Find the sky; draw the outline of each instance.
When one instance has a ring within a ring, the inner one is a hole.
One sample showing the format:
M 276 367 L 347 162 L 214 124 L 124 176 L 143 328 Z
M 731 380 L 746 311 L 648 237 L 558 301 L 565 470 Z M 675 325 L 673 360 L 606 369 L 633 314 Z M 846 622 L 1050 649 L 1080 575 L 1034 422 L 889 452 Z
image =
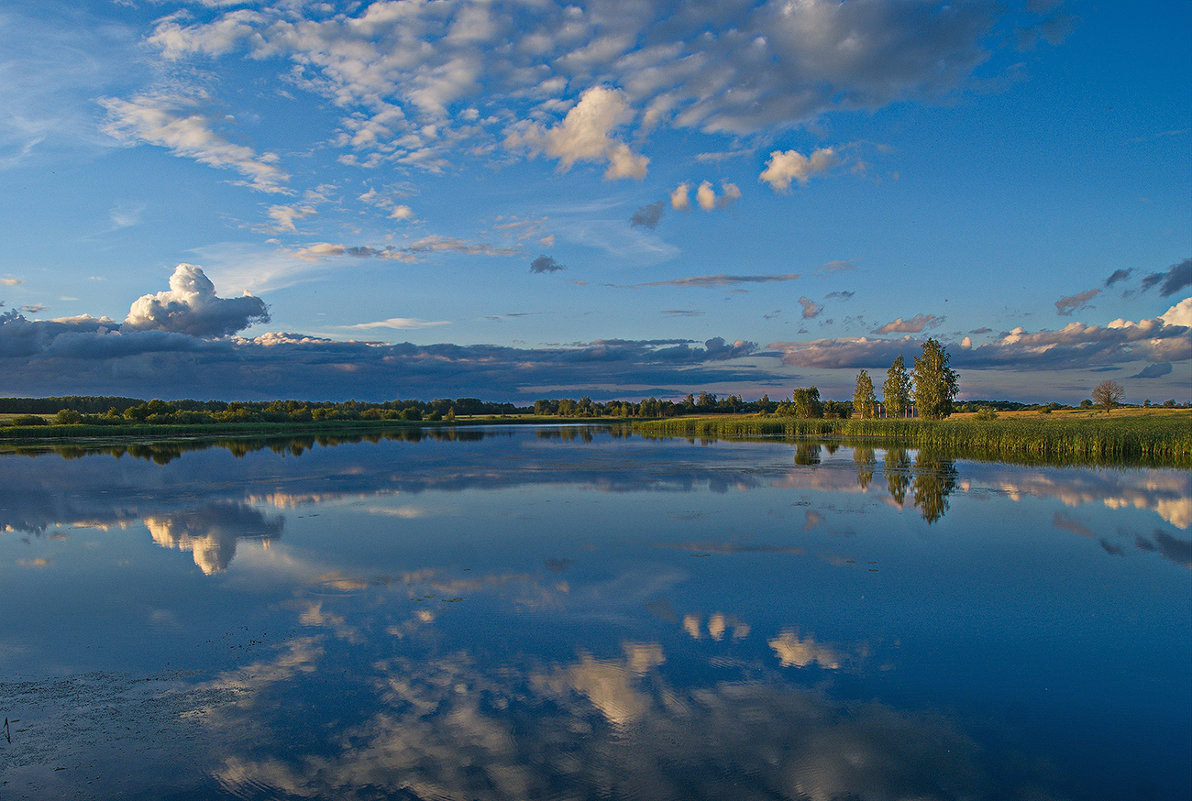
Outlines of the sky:
M 1127 402 L 1192 399 L 1192 2 L 719 0 L 715 3 L 519 0 L 312 2 L 305 0 L 3 0 L 0 24 L 0 396 L 109 395 L 167 398 L 369 400 L 471 397 L 528 404 L 539 397 L 672 398 L 699 391 L 776 399 L 815 385 L 823 398 L 849 399 L 861 368 L 880 386 L 895 356 L 909 363 L 929 336 L 947 347 L 963 398 L 1077 403 L 1107 378 L 1122 384 Z

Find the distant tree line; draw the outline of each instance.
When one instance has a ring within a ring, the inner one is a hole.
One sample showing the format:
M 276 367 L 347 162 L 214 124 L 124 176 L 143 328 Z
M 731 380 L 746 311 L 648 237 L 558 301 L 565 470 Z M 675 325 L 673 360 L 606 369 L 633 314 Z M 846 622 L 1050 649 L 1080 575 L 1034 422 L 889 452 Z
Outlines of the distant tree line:
M 509 415 L 529 412 L 528 408 L 508 403 L 492 403 L 473 398 L 441 399 L 429 401 L 401 400 L 373 403 L 352 400 L 341 402 L 317 402 L 293 400 L 253 401 L 146 400 L 118 397 L 68 396 L 51 398 L 0 398 L 0 413 L 24 415 L 12 420 L 13 424 L 36 424 L 30 416 L 54 414 L 56 423 L 122 424 L 127 423 L 172 424 L 204 424 L 246 422 L 278 423 L 329 420 L 452 420 L 457 415 Z

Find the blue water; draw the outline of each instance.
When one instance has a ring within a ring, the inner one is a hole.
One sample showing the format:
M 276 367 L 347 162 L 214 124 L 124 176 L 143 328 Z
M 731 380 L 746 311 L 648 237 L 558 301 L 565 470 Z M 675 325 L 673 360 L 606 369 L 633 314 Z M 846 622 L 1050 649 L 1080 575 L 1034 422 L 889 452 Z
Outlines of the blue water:
M 1188 799 L 1192 794 L 1192 484 L 1188 470 L 1021 467 L 879 448 L 641 439 L 609 428 L 492 428 L 393 440 L 98 452 L 0 454 L 0 710 L 10 725 L 0 739 L 0 798 L 797 799 Z

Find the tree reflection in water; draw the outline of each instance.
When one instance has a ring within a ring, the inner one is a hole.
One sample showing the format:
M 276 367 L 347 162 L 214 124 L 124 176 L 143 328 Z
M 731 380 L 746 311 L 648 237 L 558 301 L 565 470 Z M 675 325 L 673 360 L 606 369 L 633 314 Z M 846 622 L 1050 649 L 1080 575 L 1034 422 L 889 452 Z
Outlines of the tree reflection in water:
M 891 448 L 886 450 L 884 470 L 887 481 L 887 488 L 891 496 L 899 506 L 904 505 L 907 492 L 910 485 L 910 476 L 911 460 L 907 451 L 902 448 Z
M 864 490 L 868 488 L 873 479 L 876 460 L 874 448 L 857 446 L 853 450 L 853 459 L 857 469 L 857 478 L 859 486 Z

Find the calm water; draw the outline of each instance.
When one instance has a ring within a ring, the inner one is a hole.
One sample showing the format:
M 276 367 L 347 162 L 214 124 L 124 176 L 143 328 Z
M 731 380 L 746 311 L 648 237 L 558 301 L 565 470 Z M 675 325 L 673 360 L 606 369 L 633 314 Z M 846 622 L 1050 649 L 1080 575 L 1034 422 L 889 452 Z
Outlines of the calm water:
M 636 438 L 601 429 L 495 429 L 331 446 L 296 442 L 263 449 L 142 449 L 137 453 L 0 454 L 0 717 L 0 798 L 485 799 L 1189 799 L 1192 787 L 1192 473 L 1180 470 L 1043 468 L 939 459 L 912 451 Z

